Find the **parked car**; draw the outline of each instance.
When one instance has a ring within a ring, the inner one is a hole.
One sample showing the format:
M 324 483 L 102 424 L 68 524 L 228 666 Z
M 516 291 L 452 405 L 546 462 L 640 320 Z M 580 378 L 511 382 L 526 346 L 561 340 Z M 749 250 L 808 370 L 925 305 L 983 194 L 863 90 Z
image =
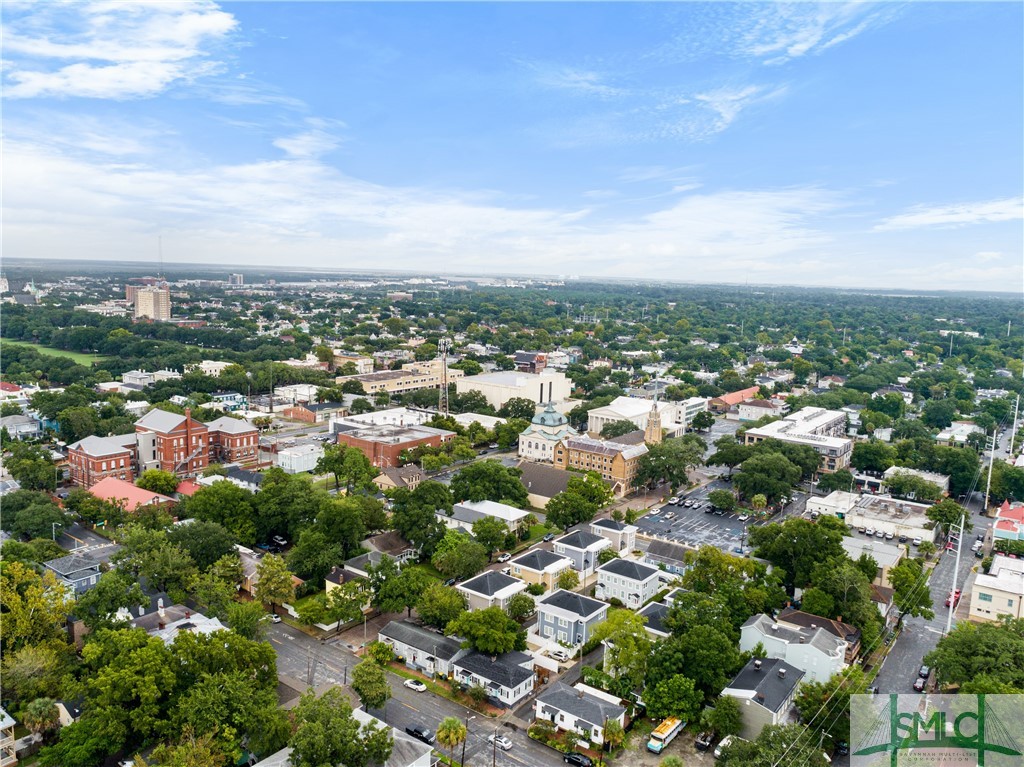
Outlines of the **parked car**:
M 276 535 L 272 537 L 272 542 L 278 546 L 283 547 L 289 544 L 287 540 L 281 536 Z
M 427 687 L 422 681 L 414 679 L 406 679 L 404 682 L 404 686 L 417 692 L 423 692 L 427 690 Z
M 927 679 L 930 674 L 930 667 L 926 665 L 922 665 L 919 670 L 919 677 L 923 679 Z
M 875 533 L 875 531 L 873 527 L 869 527 L 864 530 L 864 534 L 869 537 L 873 537 Z
M 578 767 L 592 767 L 592 762 L 590 758 L 585 755 L 578 752 L 571 752 L 563 755 L 563 762 Z
M 457 578 L 450 578 L 446 580 L 445 579 L 444 584 L 446 586 L 453 586 L 457 582 Z
M 886 534 L 883 530 L 880 529 L 875 532 L 875 537 L 880 539 L 884 538 Z
M 866 527 L 861 525 L 858 529 L 858 533 L 862 534 L 866 534 Z
M 429 745 L 433 745 L 434 739 L 433 733 L 427 728 L 417 725 L 405 727 L 406 733 L 415 738 Z
M 744 522 L 748 521 L 751 517 L 747 514 L 741 514 L 738 518 L 739 521 Z
M 695 509 L 699 509 L 703 505 L 701 501 L 697 501 L 692 504 L 692 508 Z
M 686 507 L 692 507 L 694 503 L 694 501 L 690 499 L 686 499 L 683 504 L 685 508 Z
M 906 543 L 908 540 L 907 536 L 901 534 L 898 538 L 898 542 L 901 543 Z
M 714 742 L 714 733 L 710 731 L 699 733 L 695 740 L 695 748 L 700 751 L 706 751 L 710 749 Z
M 669 499 L 668 502 L 669 505 L 676 505 L 680 502 L 680 498 L 674 496 Z
M 704 509 L 704 513 L 714 513 L 716 510 L 716 508 L 710 504 Z
M 894 533 L 890 532 L 886 532 L 884 536 L 886 541 L 887 540 L 893 540 L 894 536 Z
M 918 692 L 922 692 L 924 689 L 926 684 L 926 680 L 922 678 L 919 678 L 914 681 L 913 685 L 913 689 Z
M 669 520 L 673 519 L 676 515 L 674 511 L 669 511 L 671 512 L 668 512 L 664 515 L 664 519 Z
M 919 546 L 922 542 L 922 538 L 918 537 L 915 537 L 912 541 L 912 545 L 916 547 Z
M 961 591 L 959 589 L 949 592 L 945 601 L 945 607 L 949 607 L 951 606 L 956 607 L 961 597 Z
M 980 548 L 975 550 L 975 557 L 980 559 L 984 557 L 985 555 L 983 549 Z
M 558 648 L 550 652 L 551 657 L 557 661 L 562 662 L 568 662 L 571 656 L 569 654 L 566 650 L 561 648 Z
M 276 614 L 272 614 L 270 620 L 272 624 L 279 624 L 283 621 L 282 620 L 281 616 Z
M 511 573 L 511 567 L 507 566 L 500 570 L 501 573 L 505 575 L 510 575 Z
M 554 533 L 550 532 L 543 536 L 542 541 L 547 542 L 553 541 L 556 537 Z
M 511 750 L 513 744 L 510 738 L 502 734 L 500 735 L 495 733 L 488 736 L 488 741 L 505 751 Z
M 497 561 L 501 564 L 510 560 L 512 556 L 510 552 L 504 552 L 497 557 Z

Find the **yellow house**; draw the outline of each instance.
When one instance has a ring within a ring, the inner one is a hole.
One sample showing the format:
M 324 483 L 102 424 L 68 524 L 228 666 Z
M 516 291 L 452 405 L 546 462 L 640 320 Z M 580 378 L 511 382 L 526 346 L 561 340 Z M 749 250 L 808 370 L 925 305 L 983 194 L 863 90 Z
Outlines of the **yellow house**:
M 524 581 L 528 584 L 544 584 L 548 590 L 554 590 L 560 573 L 572 568 L 572 560 L 544 550 L 534 550 L 511 561 L 509 566 L 511 575 Z

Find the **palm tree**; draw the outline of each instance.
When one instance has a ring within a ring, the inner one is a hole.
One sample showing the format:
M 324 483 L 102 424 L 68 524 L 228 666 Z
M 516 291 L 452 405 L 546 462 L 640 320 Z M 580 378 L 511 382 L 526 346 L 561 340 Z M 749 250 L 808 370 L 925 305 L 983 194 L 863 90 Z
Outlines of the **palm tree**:
M 609 752 L 619 747 L 623 744 L 625 737 L 625 733 L 621 723 L 616 719 L 609 719 L 605 721 L 603 729 L 603 738 Z
M 467 727 L 458 718 L 448 716 L 440 724 L 437 730 L 436 735 L 437 740 L 441 745 L 449 748 L 451 755 L 451 760 L 454 764 L 454 751 L 457 746 L 466 740 L 468 733 Z
M 59 716 L 55 701 L 49 698 L 37 698 L 27 705 L 22 715 L 22 722 L 34 735 L 40 736 L 44 733 L 57 727 L 59 720 Z
M 751 502 L 752 507 L 760 514 L 767 506 L 767 499 L 765 495 L 761 494 L 757 494 L 752 497 Z

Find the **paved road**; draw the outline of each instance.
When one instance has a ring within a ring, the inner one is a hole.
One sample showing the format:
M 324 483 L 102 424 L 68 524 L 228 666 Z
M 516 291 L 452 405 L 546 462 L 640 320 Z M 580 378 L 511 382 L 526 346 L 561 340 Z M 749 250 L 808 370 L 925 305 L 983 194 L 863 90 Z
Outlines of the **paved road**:
M 121 546 L 83 527 L 77 523 L 73 523 L 55 540 L 61 547 L 73 553 L 80 554 L 87 554 L 98 561 L 107 563 L 115 553 L 120 550 Z
M 945 629 L 948 611 L 944 606 L 947 595 L 954 587 L 955 551 L 945 551 L 940 557 L 929 582 L 929 587 L 936 616 L 931 620 L 911 617 L 904 619 L 904 627 L 881 667 L 875 681 L 881 692 L 913 693 L 912 685 L 917 676 L 925 655 L 935 648 Z M 975 493 L 968 507 L 971 512 L 974 531 L 965 536 L 960 559 L 960 566 L 956 573 L 955 587 L 965 591 L 964 586 L 971 569 L 978 561 L 969 549 L 976 535 L 985 532 L 993 521 L 981 516 L 981 494 Z M 961 602 L 960 614 L 965 611 L 969 600 L 969 591 Z M 957 624 L 957 618 L 954 614 L 953 625 Z

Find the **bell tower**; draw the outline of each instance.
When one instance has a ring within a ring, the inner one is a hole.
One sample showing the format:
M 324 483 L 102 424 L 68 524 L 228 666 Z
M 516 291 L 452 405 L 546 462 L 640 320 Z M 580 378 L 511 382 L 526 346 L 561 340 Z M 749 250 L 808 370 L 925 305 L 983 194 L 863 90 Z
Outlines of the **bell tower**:
M 658 408 L 657 396 L 653 401 L 651 410 L 648 416 L 644 434 L 644 441 L 648 444 L 660 444 L 663 438 L 660 412 Z

